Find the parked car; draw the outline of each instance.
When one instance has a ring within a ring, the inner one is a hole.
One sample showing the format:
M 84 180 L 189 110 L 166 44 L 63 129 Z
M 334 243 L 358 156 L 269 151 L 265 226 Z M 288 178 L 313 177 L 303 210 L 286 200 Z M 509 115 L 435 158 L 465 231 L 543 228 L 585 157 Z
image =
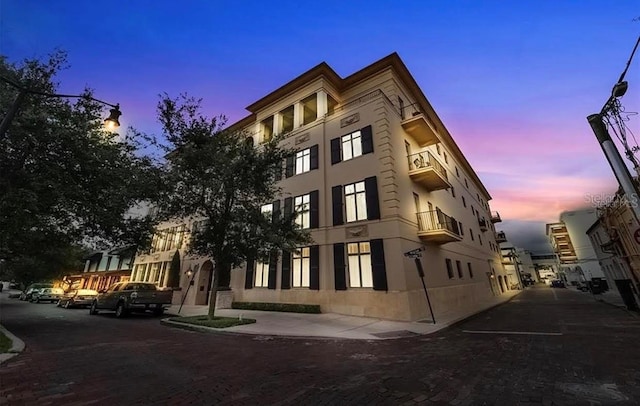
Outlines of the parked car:
M 587 283 L 585 282 L 579 282 L 577 285 L 577 289 L 584 292 L 588 292 L 589 291 L 589 287 Z
M 552 280 L 550 286 L 554 288 L 565 288 L 565 285 L 563 281 L 561 280 Z
M 115 311 L 118 318 L 125 317 L 131 312 L 137 312 L 152 311 L 155 316 L 162 315 L 166 307 L 170 305 L 172 301 L 173 292 L 170 290 L 161 290 L 157 288 L 155 284 L 142 282 L 120 282 L 111 286 L 105 291 L 101 291 L 92 303 L 88 314 L 95 315 L 100 310 L 106 310 Z
M 58 302 L 57 306 L 66 308 L 75 307 L 86 307 L 90 306 L 94 299 L 98 296 L 98 292 L 96 290 L 84 289 L 75 289 L 71 290 L 63 295 Z
M 49 302 L 51 303 L 59 301 L 60 297 L 64 294 L 64 290 L 60 288 L 42 288 L 32 293 L 31 302 L 39 303 L 42 302 Z
M 30 285 L 20 294 L 20 295 L 19 299 L 28 301 L 31 300 L 33 293 L 43 288 L 52 288 L 54 284 L 48 283 L 35 283 Z

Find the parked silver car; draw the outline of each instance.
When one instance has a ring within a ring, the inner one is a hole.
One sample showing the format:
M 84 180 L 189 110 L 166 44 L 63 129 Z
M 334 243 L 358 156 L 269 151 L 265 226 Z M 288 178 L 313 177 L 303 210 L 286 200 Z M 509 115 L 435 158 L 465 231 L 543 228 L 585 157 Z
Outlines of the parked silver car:
M 85 289 L 75 289 L 71 290 L 63 295 L 58 302 L 57 306 L 66 308 L 75 307 L 85 307 L 89 306 L 98 294 L 97 290 Z
M 48 302 L 52 303 L 54 302 L 58 302 L 61 297 L 64 293 L 63 289 L 59 288 L 42 288 L 32 294 L 31 298 L 31 302 L 39 303 L 42 302 Z

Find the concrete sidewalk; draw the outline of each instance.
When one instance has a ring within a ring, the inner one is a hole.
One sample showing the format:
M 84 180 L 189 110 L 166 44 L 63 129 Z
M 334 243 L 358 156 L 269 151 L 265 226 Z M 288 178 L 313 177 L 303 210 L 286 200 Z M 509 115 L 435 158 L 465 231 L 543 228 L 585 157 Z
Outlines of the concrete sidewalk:
M 331 313 L 311 314 L 225 309 L 216 310 L 216 316 L 249 318 L 255 319 L 257 323 L 226 328 L 220 331 L 249 334 L 299 337 L 338 338 L 374 340 L 397 338 L 433 333 L 490 308 L 506 302 L 523 291 L 516 290 L 507 292 L 497 297 L 493 297 L 479 304 L 473 308 L 461 308 L 440 312 L 436 311 L 436 324 L 429 320 L 417 322 L 402 322 L 363 317 L 348 316 Z M 174 305 L 166 312 L 170 315 L 189 316 L 205 315 L 208 311 L 208 306 L 183 306 L 181 311 L 178 315 L 179 305 Z

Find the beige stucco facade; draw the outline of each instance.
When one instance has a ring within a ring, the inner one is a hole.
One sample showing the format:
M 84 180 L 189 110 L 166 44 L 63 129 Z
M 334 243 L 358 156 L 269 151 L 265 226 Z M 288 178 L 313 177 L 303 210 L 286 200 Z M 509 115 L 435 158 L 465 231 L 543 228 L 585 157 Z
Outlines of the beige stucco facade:
M 325 63 L 319 65 L 249 106 L 250 116 L 231 126 L 252 135 L 256 146 L 272 133 L 287 131 L 283 144 L 301 151 L 311 150 L 313 155 L 311 168 L 284 177 L 281 182 L 283 208 L 291 198 L 315 195 L 311 210 L 316 217 L 310 230 L 314 243 L 308 266 L 293 261 L 290 253 L 278 256 L 277 263 L 268 269 L 269 286 L 261 279 L 264 275 L 254 262 L 232 271 L 231 284 L 234 301 L 320 304 L 322 311 L 397 320 L 418 320 L 430 318 L 424 290 L 414 260 L 403 254 L 421 247 L 421 263 L 425 273 L 424 280 L 436 316 L 455 307 L 473 309 L 473 305 L 493 295 L 501 295 L 505 289 L 497 284 L 498 277 L 506 277 L 498 246 L 489 205 L 490 195 L 426 99 L 397 54 L 393 54 L 343 79 Z M 351 221 L 350 216 L 360 216 L 365 210 L 349 199 L 349 184 L 364 187 L 362 194 L 353 198 L 366 202 L 366 217 Z M 296 265 L 311 275 L 311 282 L 294 285 Z M 345 142 L 345 136 L 359 137 L 358 144 Z M 172 251 L 163 258 L 158 255 L 158 261 L 171 261 Z M 372 251 L 352 255 L 353 248 Z M 354 270 L 357 266 L 360 277 L 354 284 Z M 196 299 L 187 296 L 185 303 L 194 304 Z M 205 283 L 208 275 L 195 277 Z M 135 264 L 151 260 L 140 257 Z M 180 280 L 183 291 L 189 286 Z

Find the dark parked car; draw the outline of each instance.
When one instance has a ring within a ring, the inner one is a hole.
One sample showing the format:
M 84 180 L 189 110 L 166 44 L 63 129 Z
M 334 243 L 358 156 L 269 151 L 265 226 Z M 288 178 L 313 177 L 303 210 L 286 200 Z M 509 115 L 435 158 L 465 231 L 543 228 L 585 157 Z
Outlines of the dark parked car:
M 27 301 L 31 300 L 33 293 L 43 288 L 52 288 L 54 284 L 48 283 L 36 283 L 28 286 L 20 295 L 19 299 L 22 300 L 27 300 Z
M 62 296 L 58 302 L 57 306 L 66 308 L 73 307 L 86 307 L 90 306 L 93 300 L 97 297 L 98 293 L 97 291 L 88 289 L 75 289 L 66 293 Z
M 551 283 L 551 287 L 556 288 L 565 288 L 565 285 L 563 281 L 559 280 L 553 280 Z
M 43 288 L 36 291 L 32 293 L 31 302 L 39 303 L 42 302 L 48 302 L 52 303 L 54 302 L 58 302 L 60 298 L 64 293 L 63 289 L 59 288 Z
M 166 307 L 171 306 L 173 292 L 170 290 L 160 290 L 154 283 L 136 282 L 120 282 L 111 286 L 105 291 L 101 291 L 97 297 L 93 300 L 89 312 L 92 315 L 98 314 L 99 310 L 106 310 L 115 311 L 117 318 L 126 317 L 130 312 L 140 312 L 151 311 L 154 315 L 158 316 L 162 315 Z

